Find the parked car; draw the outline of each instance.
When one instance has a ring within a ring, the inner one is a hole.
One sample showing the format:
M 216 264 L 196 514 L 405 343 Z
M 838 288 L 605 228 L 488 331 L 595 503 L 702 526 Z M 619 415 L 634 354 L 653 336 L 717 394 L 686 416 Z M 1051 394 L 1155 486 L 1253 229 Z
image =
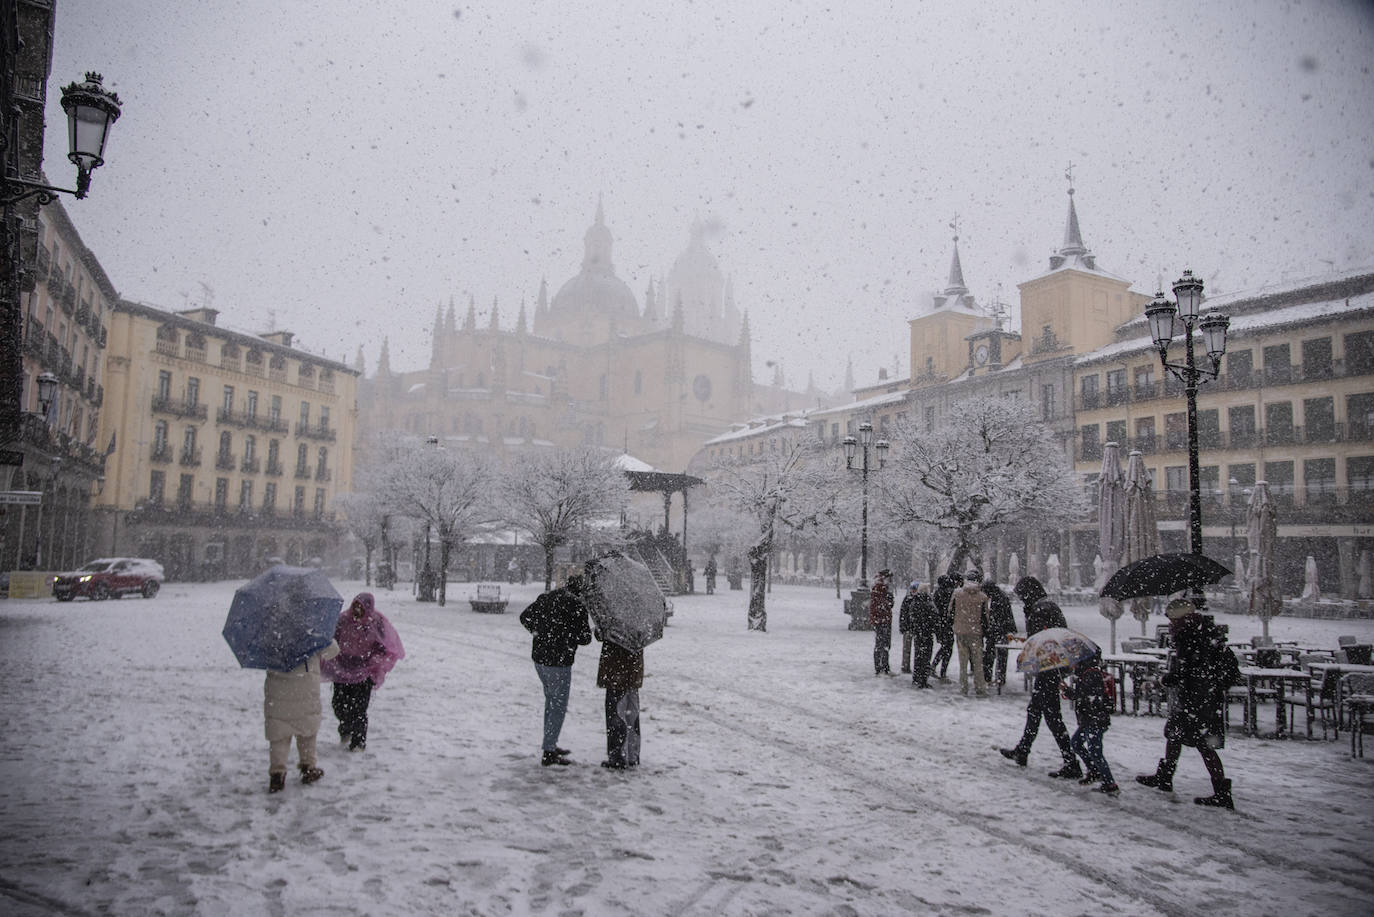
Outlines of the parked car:
M 164 577 L 162 566 L 154 560 L 139 558 L 102 558 L 90 562 L 76 571 L 57 575 L 53 585 L 53 594 L 60 601 L 69 601 L 78 596 L 84 596 L 92 600 L 102 600 L 121 597 L 128 594 L 140 594 L 148 599 L 157 595 Z

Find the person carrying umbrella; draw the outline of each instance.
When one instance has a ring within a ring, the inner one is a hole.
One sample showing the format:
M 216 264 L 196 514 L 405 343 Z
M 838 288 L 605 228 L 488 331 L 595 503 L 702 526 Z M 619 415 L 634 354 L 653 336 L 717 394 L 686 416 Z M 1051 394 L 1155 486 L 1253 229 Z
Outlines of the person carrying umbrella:
M 374 595 L 362 592 L 354 598 L 346 612 L 339 617 L 334 636 L 340 652 L 332 658 L 324 661 L 321 668 L 322 678 L 333 683 L 332 708 L 338 722 L 338 733 L 341 741 L 348 742 L 350 751 L 363 751 L 366 745 L 370 699 L 373 689 L 381 687 L 386 675 L 405 654 L 398 633 L 382 613 L 376 609 Z
M 1235 656 L 1226 645 L 1224 633 L 1206 616 L 1199 613 L 1191 601 L 1179 598 L 1170 602 L 1166 608 L 1175 653 L 1170 671 L 1161 678 L 1161 684 L 1173 691 L 1164 730 L 1166 741 L 1165 753 L 1154 774 L 1136 776 L 1137 783 L 1172 793 L 1172 781 L 1183 746 L 1196 747 L 1212 781 L 1213 795 L 1194 798 L 1195 804 L 1233 809 L 1232 781 L 1226 778 L 1218 749 L 1224 746 L 1225 731 L 1222 711 L 1226 690 L 1239 677 L 1239 666 Z
M 325 648 L 313 654 L 304 662 L 287 672 L 267 670 L 264 686 L 265 735 L 269 743 L 269 793 L 284 790 L 291 740 L 295 738 L 302 784 L 311 784 L 323 777 L 324 772 L 316 763 L 316 739 L 322 716 L 320 693 L 322 660 L 333 658 L 339 651 L 339 645 L 333 639 Z
M 570 765 L 568 750 L 559 747 L 557 743 L 565 717 L 570 692 L 572 667 L 578 646 L 590 644 L 592 637 L 587 611 L 581 597 L 583 581 L 580 575 L 571 575 L 563 587 L 541 595 L 520 614 L 520 622 L 533 636 L 531 653 L 545 696 L 541 766 Z
M 1025 767 L 1042 718 L 1049 728 L 1060 750 L 1063 762 L 1061 769 L 1050 773 L 1051 777 L 1079 779 L 1083 776 L 1061 713 L 1060 687 L 1063 671 L 1058 669 L 1037 673 L 1034 678 L 1031 696 L 1027 709 L 1027 720 L 1021 739 L 1014 747 L 999 749 L 1001 755 Z M 1050 627 L 1068 627 L 1061 608 L 1048 597 L 1043 585 L 1033 576 L 1024 576 L 1016 583 L 1013 592 L 1024 604 L 1028 637 Z
M 874 657 L 875 675 L 893 675 L 890 666 L 890 652 L 892 623 L 893 595 L 889 584 L 890 570 L 884 569 L 878 572 L 871 590 L 869 613 L 870 624 L 874 632 Z

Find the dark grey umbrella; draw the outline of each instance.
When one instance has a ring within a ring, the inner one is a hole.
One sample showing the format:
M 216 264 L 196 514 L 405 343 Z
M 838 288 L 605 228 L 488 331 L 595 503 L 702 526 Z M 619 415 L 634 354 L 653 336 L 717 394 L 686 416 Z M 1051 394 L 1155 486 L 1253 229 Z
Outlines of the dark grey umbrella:
M 1102 596 L 1122 600 L 1139 597 L 1167 595 L 1218 583 L 1222 578 L 1231 575 L 1231 570 L 1208 557 L 1189 553 L 1168 553 L 1152 555 L 1127 565 L 1111 576 L 1101 591 Z

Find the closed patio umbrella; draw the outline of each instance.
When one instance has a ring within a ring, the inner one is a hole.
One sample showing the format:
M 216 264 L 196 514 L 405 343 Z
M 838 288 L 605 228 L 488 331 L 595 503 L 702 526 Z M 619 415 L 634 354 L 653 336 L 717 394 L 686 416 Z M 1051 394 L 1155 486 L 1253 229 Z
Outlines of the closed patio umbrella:
M 1247 538 L 1250 560 L 1248 580 L 1249 594 L 1249 611 L 1261 619 L 1263 637 L 1269 636 L 1269 620 L 1281 612 L 1282 604 L 1274 574 L 1274 565 L 1277 527 L 1275 507 L 1266 481 L 1256 482 L 1250 501 L 1247 518 Z
M 1159 553 L 1159 541 L 1152 485 L 1140 451 L 1133 449 L 1129 455 L 1123 483 L 1125 513 L 1123 563 L 1131 563 Z M 1146 631 L 1151 603 L 1144 598 L 1131 600 L 1132 615 L 1140 622 L 1142 636 Z
M 1125 508 L 1124 478 L 1120 462 L 1119 447 L 1116 442 L 1107 442 L 1104 447 L 1102 468 L 1099 480 L 1098 508 L 1099 514 L 1099 555 L 1102 561 L 1094 587 L 1100 591 L 1107 580 L 1120 566 L 1124 552 L 1126 515 Z M 1116 623 L 1125 611 L 1122 604 L 1114 599 L 1104 597 L 1099 600 L 1100 613 L 1111 622 L 1110 645 L 1114 653 L 1116 646 Z

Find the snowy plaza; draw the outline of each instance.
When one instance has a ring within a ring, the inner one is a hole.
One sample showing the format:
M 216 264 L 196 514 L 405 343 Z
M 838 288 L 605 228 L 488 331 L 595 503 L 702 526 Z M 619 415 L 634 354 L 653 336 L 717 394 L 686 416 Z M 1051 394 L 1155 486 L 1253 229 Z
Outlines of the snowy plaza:
M 9 915 L 612 914 L 663 915 L 853 914 L 1368 915 L 1374 901 L 1367 843 L 1374 827 L 1374 758 L 1352 759 L 1349 741 L 1250 739 L 1233 727 L 1222 755 L 1235 784 L 1236 812 L 1192 806 L 1209 785 L 1197 754 L 1186 749 L 1171 796 L 1137 785 L 1131 775 L 1150 771 L 1163 748 L 1160 716 L 1117 716 L 1106 738 L 1107 756 L 1123 788 L 1118 799 L 1045 776 L 1060 760 L 1044 729 L 1024 770 L 997 755 L 1021 733 L 1027 696 L 1015 675 L 1004 694 L 983 700 L 961 697 L 956 683 L 918 693 L 907 676 L 874 677 L 871 634 L 849 631 L 833 590 L 779 585 L 768 595 L 769 632 L 746 631 L 746 592 L 678 597 L 667 635 L 645 652 L 643 766 L 625 773 L 602 770 L 605 745 L 595 643 L 578 654 L 564 744 L 576 766 L 544 768 L 538 763 L 542 696 L 517 613 L 539 588 L 516 585 L 508 614 L 475 614 L 464 599 L 471 586 L 453 585 L 447 607 L 416 603 L 405 589 L 376 595 L 404 641 L 407 654 L 374 697 L 368 750 L 351 754 L 335 741 L 327 700 L 320 735 L 322 781 L 268 796 L 261 672 L 239 669 L 219 633 L 236 583 L 167 584 L 159 597 L 102 602 L 13 599 L 0 604 L 0 684 L 5 742 L 0 773 L 0 910 Z M 1334 648 L 1338 633 L 1371 638 L 1370 624 L 1278 617 L 1270 625 L 1274 637 Z M 1105 644 L 1109 625 L 1094 608 L 1070 607 L 1069 624 Z M 1219 613 L 1237 639 L 1259 632 L 1255 619 Z M 340 581 L 346 599 L 364 587 Z

